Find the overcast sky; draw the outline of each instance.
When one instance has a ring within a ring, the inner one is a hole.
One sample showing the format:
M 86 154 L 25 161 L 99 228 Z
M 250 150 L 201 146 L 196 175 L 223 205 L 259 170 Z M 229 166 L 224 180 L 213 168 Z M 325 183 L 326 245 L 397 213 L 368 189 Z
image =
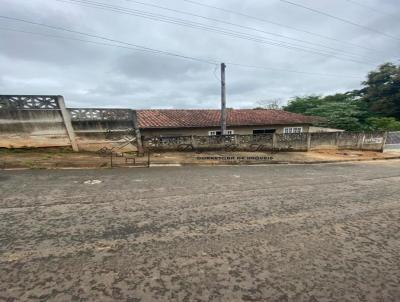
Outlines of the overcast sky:
M 102 36 L 116 40 L 201 59 L 320 74 L 336 74 L 336 77 L 295 73 L 275 70 L 246 68 L 227 64 L 227 93 L 228 107 L 241 108 L 253 108 L 262 100 L 280 99 L 286 101 L 292 97 L 310 94 L 330 94 L 359 88 L 367 73 L 388 60 L 399 64 L 400 25 L 400 4 L 398 0 L 356 0 L 360 5 L 348 0 L 289 0 L 292 2 L 317 9 L 372 29 L 362 28 L 314 13 L 278 0 L 196 0 L 202 3 L 220 7 L 288 26 L 284 27 L 197 5 L 181 0 L 138 0 L 145 3 L 157 5 L 239 25 L 242 27 L 143 5 L 126 0 L 91 0 L 112 5 L 170 17 L 176 23 L 176 17 L 229 33 L 236 32 L 234 37 L 223 34 L 96 8 L 79 5 L 67 1 L 47 0 L 0 0 L 0 15 L 18 18 Z M 157 55 L 127 49 L 4 30 L 12 29 L 108 43 L 112 42 L 0 18 L 0 94 L 39 94 L 64 95 L 68 107 L 180 108 L 218 108 L 220 96 L 219 66 L 162 55 Z M 314 35 L 294 30 L 288 27 L 310 32 Z M 284 47 L 272 45 L 286 43 Z M 266 32 L 284 36 L 271 35 Z

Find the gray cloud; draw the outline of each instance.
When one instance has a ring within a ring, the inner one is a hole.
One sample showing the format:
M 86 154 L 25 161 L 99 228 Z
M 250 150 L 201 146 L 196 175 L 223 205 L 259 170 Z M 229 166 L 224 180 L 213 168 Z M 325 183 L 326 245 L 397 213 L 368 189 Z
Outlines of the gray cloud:
M 152 0 L 147 2 L 205 16 L 313 42 L 342 51 L 324 50 L 339 56 L 349 57 L 340 52 L 350 52 L 357 55 L 357 59 L 369 63 L 360 64 L 298 50 L 288 49 L 166 23 L 50 0 L 3 0 L 0 4 L 1 14 L 92 33 L 131 43 L 200 58 L 268 67 L 273 70 L 249 69 L 227 64 L 228 106 L 233 107 L 254 107 L 259 100 L 280 98 L 286 100 L 297 95 L 334 93 L 359 88 L 368 71 L 387 61 L 398 62 L 399 41 L 318 15 L 277 1 L 238 1 L 209 0 L 205 3 L 238 11 L 273 21 L 377 50 L 377 54 L 355 46 L 295 31 L 290 29 L 202 7 L 195 6 L 179 0 L 168 1 Z M 129 107 L 138 108 L 219 108 L 219 71 L 212 65 L 160 55 L 154 55 L 126 49 L 0 30 L 0 85 L 1 93 L 14 94 L 63 94 L 69 106 Z M 345 0 L 330 1 L 296 0 L 296 2 L 319 9 L 395 36 L 400 37 L 400 20 L 353 4 Z M 201 19 L 141 6 L 124 0 L 116 0 L 111 4 L 164 14 L 206 24 L 295 44 L 299 47 L 322 48 L 302 43 Z M 78 35 L 0 19 L 0 27 L 105 42 L 97 39 L 84 37 Z M 365 0 L 365 4 L 395 15 L 400 14 L 400 7 L 397 0 Z M 329 73 L 341 75 L 336 77 L 299 74 L 275 70 L 286 69 L 325 74 Z M 344 75 L 355 75 L 357 78 L 348 78 Z

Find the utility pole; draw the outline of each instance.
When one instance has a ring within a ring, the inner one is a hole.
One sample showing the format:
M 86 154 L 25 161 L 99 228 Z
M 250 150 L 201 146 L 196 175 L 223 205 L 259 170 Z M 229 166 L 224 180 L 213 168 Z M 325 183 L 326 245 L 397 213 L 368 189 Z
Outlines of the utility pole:
M 225 135 L 226 133 L 227 122 L 226 105 L 226 90 L 225 75 L 225 71 L 226 67 L 225 63 L 221 63 L 221 135 Z

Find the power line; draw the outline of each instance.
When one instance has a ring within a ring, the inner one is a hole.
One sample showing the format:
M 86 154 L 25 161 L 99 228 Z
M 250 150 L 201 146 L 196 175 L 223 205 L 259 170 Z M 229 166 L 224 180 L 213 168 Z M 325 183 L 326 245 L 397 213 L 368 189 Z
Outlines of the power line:
M 182 1 L 193 4 L 199 6 L 210 8 L 221 11 L 240 16 L 255 20 L 260 22 L 267 23 L 286 28 L 299 32 L 305 33 L 311 35 L 321 38 L 349 45 L 362 49 L 374 52 L 378 52 L 377 50 L 350 42 L 332 37 L 327 36 L 320 34 L 297 28 L 297 27 L 292 26 L 273 21 L 258 17 L 247 14 L 229 9 L 224 8 L 206 4 L 191 0 L 182 0 Z
M 60 39 L 89 43 L 98 45 L 114 47 L 143 52 L 155 55 L 162 55 L 171 56 L 179 59 L 190 60 L 200 63 L 216 66 L 220 60 L 210 59 L 206 59 L 184 55 L 156 49 L 112 39 L 96 35 L 76 31 L 64 28 L 41 24 L 16 18 L 7 17 L 5 19 L 18 20 L 32 24 L 67 32 L 74 33 L 108 41 L 113 41 L 118 44 L 107 43 L 77 38 L 44 33 L 35 32 L 16 29 L 0 27 L 0 30 L 40 36 L 50 37 Z M 327 77 L 334 77 L 359 78 L 359 76 L 353 75 L 318 73 L 294 70 L 287 69 L 273 68 L 262 66 L 250 65 L 232 62 L 227 62 L 228 65 L 251 69 L 258 69 L 282 72 L 287 72 L 308 75 Z M 5 17 L 0 15 L 0 19 Z M 120 45 L 120 44 L 125 44 L 128 46 Z
M 229 61 L 225 63 L 230 66 L 235 66 L 245 68 L 257 69 L 264 70 L 270 70 L 280 72 L 288 72 L 305 75 L 313 75 L 316 73 L 311 72 L 301 71 L 289 69 L 285 69 L 265 67 L 256 65 L 250 65 L 238 63 L 230 62 Z M 346 75 L 346 77 L 353 78 L 359 78 L 358 76 Z M 334 74 L 318 74 L 322 76 L 324 75 L 328 76 L 332 76 Z M 336 76 L 340 76 L 338 75 L 336 74 Z
M 252 27 L 248 26 L 241 25 L 236 23 L 229 22 L 222 20 L 214 18 L 204 16 L 180 10 L 170 8 L 158 5 L 143 2 L 134 0 L 126 0 L 124 1 L 138 4 L 149 7 L 153 7 L 159 9 L 173 12 L 185 15 L 192 16 L 199 18 L 233 26 L 262 33 L 275 36 L 284 38 L 299 42 L 322 47 L 332 50 L 350 54 L 355 55 L 359 54 L 347 51 L 345 51 L 342 49 L 335 48 L 319 43 L 309 41 L 302 39 L 295 38 L 285 35 L 267 31 Z M 75 1 L 71 0 L 69 1 Z
M 267 39 L 263 37 L 251 35 L 241 32 L 234 31 L 227 29 L 215 27 L 210 27 L 200 23 L 196 23 L 181 19 L 172 18 L 167 16 L 150 13 L 145 11 L 131 10 L 125 8 L 121 8 L 92 1 L 82 0 L 71 0 L 69 1 L 80 2 L 78 5 L 86 7 L 92 7 L 120 13 L 142 17 L 147 19 L 170 23 L 217 33 L 224 35 L 270 45 L 287 48 L 288 49 L 294 49 L 337 58 L 342 59 L 334 54 L 330 53 L 322 53 L 320 49 L 311 48 L 305 49 L 304 46 L 275 40 Z M 365 62 L 356 61 L 354 60 L 353 55 L 346 55 L 352 59 L 345 59 L 343 60 L 355 61 L 355 62 L 365 64 Z M 56 0 L 62 2 L 68 2 L 64 0 Z
M 42 23 L 16 18 L 0 15 L 0 18 L 15 21 L 48 28 L 61 31 L 87 36 L 93 38 L 102 39 L 110 42 L 114 42 L 130 46 L 136 48 L 141 51 L 154 52 L 166 55 L 183 58 L 198 61 L 205 63 L 212 64 L 217 64 L 217 61 L 213 61 L 181 55 L 170 52 L 163 51 L 139 45 L 113 39 L 97 35 L 73 30 L 57 26 L 47 25 Z
M 350 20 L 345 19 L 319 10 L 297 3 L 286 0 L 278 0 L 280 1 L 294 6 L 299 7 L 324 16 L 352 25 L 369 31 L 374 32 L 379 34 L 396 40 L 400 40 L 400 38 L 391 35 L 376 29 L 356 23 Z
M 345 0 L 347 1 L 358 6 L 368 9 L 375 12 L 376 13 L 378 13 L 382 15 L 390 16 L 390 17 L 398 19 L 398 16 L 396 16 L 387 12 L 383 11 L 371 6 L 365 4 L 354 0 Z
M 354 59 L 354 55 L 345 54 L 340 56 L 320 49 L 310 48 L 311 47 L 306 48 L 302 45 L 295 44 L 282 41 L 273 40 L 262 37 L 218 27 L 211 27 L 204 24 L 177 18 L 174 18 L 167 16 L 144 11 L 127 9 L 92 1 L 82 0 L 56 0 L 56 1 L 69 3 L 85 7 L 90 7 L 124 14 L 136 16 L 152 20 L 164 22 L 202 30 L 217 33 L 224 35 L 251 41 L 264 44 L 276 46 L 289 49 L 299 50 L 316 54 L 330 57 L 342 60 L 345 60 L 368 65 L 372 63 Z

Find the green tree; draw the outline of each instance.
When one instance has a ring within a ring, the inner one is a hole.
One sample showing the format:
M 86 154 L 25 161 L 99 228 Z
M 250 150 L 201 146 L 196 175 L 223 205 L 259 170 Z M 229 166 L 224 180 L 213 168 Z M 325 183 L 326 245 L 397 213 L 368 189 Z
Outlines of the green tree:
M 367 118 L 367 112 L 362 107 L 362 103 L 357 99 L 353 93 L 348 93 L 344 94 L 337 94 L 325 97 L 319 96 L 315 96 L 297 97 L 290 101 L 288 105 L 284 109 L 284 110 L 297 113 L 314 116 L 318 116 L 323 118 L 323 121 L 318 123 L 319 126 L 342 129 L 350 131 L 359 131 L 365 129 L 362 121 Z
M 321 96 L 313 95 L 309 95 L 311 96 L 300 97 L 296 97 L 292 100 L 289 101 L 288 105 L 284 107 L 284 110 L 287 111 L 295 113 L 303 114 L 307 114 L 308 111 L 319 106 L 323 103 L 323 99 Z
M 382 65 L 376 70 L 369 73 L 366 81 L 362 83 L 365 87 L 360 90 L 356 90 L 345 93 L 326 96 L 313 95 L 302 97 L 294 97 L 283 110 L 301 114 L 319 116 L 325 118 L 325 121 L 320 123 L 321 126 L 338 128 L 351 131 L 370 130 L 398 130 L 400 121 L 400 66 L 391 63 L 387 63 Z
M 363 113 L 360 110 L 357 103 L 353 102 L 349 103 L 337 102 L 326 102 L 321 105 L 312 109 L 308 110 L 307 115 L 319 116 L 325 118 L 325 121 L 318 123 L 322 126 L 326 127 L 343 129 L 349 131 L 358 131 L 363 130 L 363 126 L 360 122 L 360 118 Z
M 382 117 L 392 117 L 400 119 L 400 67 L 392 63 L 387 63 L 382 65 L 376 70 L 369 73 L 366 81 L 362 83 L 365 87 L 358 92 L 361 97 L 361 100 L 366 103 L 369 111 L 374 115 Z
M 367 122 L 369 125 L 370 130 L 395 131 L 400 131 L 400 121 L 399 121 L 392 117 L 372 117 L 367 119 Z

